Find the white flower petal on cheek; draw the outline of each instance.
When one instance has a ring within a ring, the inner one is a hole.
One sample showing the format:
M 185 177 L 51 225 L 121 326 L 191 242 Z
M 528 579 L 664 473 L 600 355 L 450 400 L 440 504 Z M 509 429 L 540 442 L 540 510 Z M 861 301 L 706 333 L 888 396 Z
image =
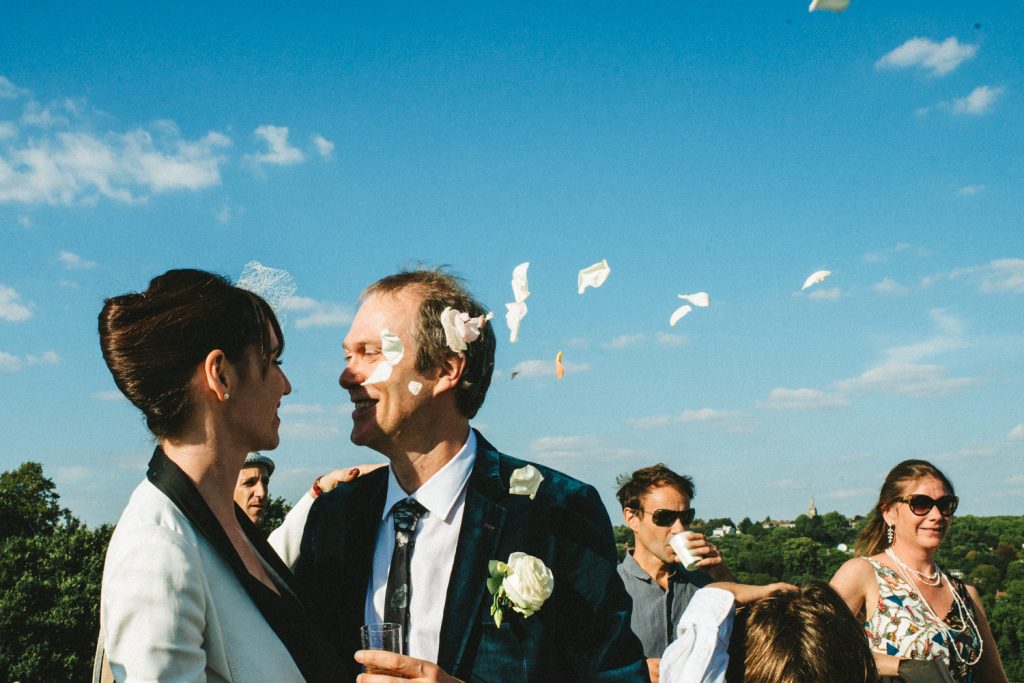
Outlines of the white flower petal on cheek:
M 422 388 L 422 384 L 414 380 L 409 382 L 407 386 L 410 393 L 414 395 L 418 395 Z
M 606 260 L 603 260 L 579 271 L 578 276 L 578 293 L 582 294 L 587 287 L 591 287 L 598 288 L 604 283 L 610 273 L 610 268 Z
M 529 262 L 525 262 L 518 265 L 513 271 L 512 287 L 515 303 L 520 304 L 524 302 L 530 295 L 528 287 L 527 270 L 529 266 Z
M 670 318 L 670 326 L 675 327 L 679 320 L 692 311 L 692 306 L 685 304 L 674 311 Z
M 390 377 L 394 367 L 404 356 L 404 346 L 399 337 L 385 328 L 380 331 L 382 359 L 378 363 L 373 373 L 361 385 L 368 385 L 387 381 Z
M 514 343 L 518 342 L 520 323 L 527 313 L 527 307 L 525 303 L 519 302 L 513 303 L 506 303 L 507 312 L 505 317 L 507 325 L 510 331 L 510 343 Z

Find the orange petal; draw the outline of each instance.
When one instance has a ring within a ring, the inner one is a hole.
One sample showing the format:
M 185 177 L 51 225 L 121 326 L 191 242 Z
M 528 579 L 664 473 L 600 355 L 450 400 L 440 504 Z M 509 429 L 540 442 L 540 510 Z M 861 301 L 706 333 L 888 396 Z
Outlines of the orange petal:
M 556 369 L 555 374 L 557 379 L 563 378 L 565 374 L 564 368 L 562 364 L 562 353 L 563 352 L 559 351 L 556 357 Z

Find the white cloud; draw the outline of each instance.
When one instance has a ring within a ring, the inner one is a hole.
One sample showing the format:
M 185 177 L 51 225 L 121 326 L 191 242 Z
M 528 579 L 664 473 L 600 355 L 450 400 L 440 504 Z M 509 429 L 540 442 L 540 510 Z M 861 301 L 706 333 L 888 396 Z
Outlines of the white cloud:
M 58 254 L 58 259 L 65 268 L 69 270 L 88 269 L 94 268 L 97 265 L 95 261 L 86 259 L 79 255 L 69 251 L 61 250 Z
M 284 303 L 284 309 L 289 312 L 296 311 L 301 313 L 295 323 L 297 329 L 303 329 L 323 327 L 339 327 L 350 323 L 353 317 L 353 313 L 349 307 L 329 302 L 324 302 L 308 297 L 292 296 Z
M 341 437 L 341 430 L 337 425 L 329 423 L 317 422 L 306 422 L 302 421 L 296 422 L 286 421 L 282 421 L 280 431 L 283 437 L 305 440 L 334 440 Z
M 17 127 L 14 123 L 5 121 L 0 121 L 0 141 L 11 139 L 17 136 L 18 131 Z
M 868 370 L 856 377 L 840 381 L 836 385 L 840 391 L 879 390 L 917 397 L 943 396 L 975 384 L 976 379 L 968 377 L 947 377 L 945 367 L 932 364 L 919 364 L 891 361 Z
M 771 390 L 767 399 L 756 404 L 760 408 L 774 410 L 809 410 L 841 407 L 849 404 L 849 400 L 842 395 L 828 394 L 819 389 L 805 388 L 792 389 L 780 387 Z
M 16 290 L 10 287 L 0 284 L 0 319 L 12 322 L 18 322 L 26 320 L 32 316 L 31 310 L 26 306 L 19 303 L 20 297 Z
M 655 415 L 629 419 L 627 423 L 632 427 L 638 429 L 648 429 L 663 428 L 678 423 L 715 423 L 725 427 L 731 431 L 747 431 L 748 427 L 740 422 L 744 416 L 741 411 L 729 411 L 710 408 L 702 408 L 700 409 L 687 409 L 677 415 Z
M 680 347 L 686 345 L 688 342 L 688 337 L 684 334 L 674 334 L 662 332 L 658 332 L 656 335 L 656 340 L 659 345 L 667 347 Z
M 100 136 L 82 132 L 63 132 L 32 139 L 20 147 L 12 147 L 0 156 L 0 202 L 47 203 L 52 205 L 93 204 L 101 197 L 127 202 L 145 200 L 149 194 L 175 190 L 198 190 L 220 183 L 220 164 L 224 161 L 218 150 L 231 144 L 230 139 L 214 131 L 196 140 L 184 139 L 165 129 L 158 130 L 156 135 L 141 128 L 125 133 L 108 133 Z
M 600 461 L 621 462 L 636 457 L 637 451 L 630 449 L 608 447 L 596 436 L 584 435 L 577 436 L 548 436 L 535 439 L 529 446 L 530 451 L 534 453 L 537 460 L 544 462 L 564 461 L 563 466 L 577 464 L 590 465 Z
M 627 334 L 618 336 L 603 345 L 607 348 L 620 349 L 644 343 L 647 339 L 646 334 Z
M 92 397 L 98 400 L 105 401 L 128 401 L 119 390 L 106 390 L 93 393 Z
M 321 157 L 326 159 L 331 158 L 335 145 L 335 144 L 319 134 L 312 135 L 312 140 L 317 149 L 317 150 Z
M 993 87 L 984 85 L 976 88 L 964 98 L 957 98 L 952 101 L 951 109 L 954 114 L 960 114 L 980 116 L 990 112 L 995 102 L 1005 91 L 1005 87 Z
M 520 362 L 511 369 L 510 373 L 516 373 L 517 378 L 528 378 L 532 379 L 539 378 L 555 378 L 555 363 L 554 359 L 546 360 L 540 360 L 534 359 Z M 585 363 L 581 363 L 563 362 L 563 367 L 567 375 L 572 374 L 577 374 L 589 370 L 589 364 Z
M 0 351 L 0 371 L 16 371 L 21 369 L 22 363 L 19 357 L 4 351 Z
M 908 288 L 890 277 L 887 277 L 871 286 L 874 291 L 881 294 L 901 296 L 905 295 L 909 292 Z
M 916 67 L 930 71 L 933 76 L 943 76 L 955 70 L 960 64 L 974 56 L 978 49 L 978 45 L 960 44 L 955 37 L 950 37 L 939 44 L 927 38 L 916 37 L 909 40 L 880 58 L 875 65 L 877 69 L 895 69 Z
M 1006 292 L 1024 294 L 1024 258 L 1007 258 L 994 260 L 984 265 L 955 269 L 946 275 L 951 278 L 958 278 L 962 277 L 974 283 L 980 291 L 987 293 Z M 930 283 L 944 276 L 940 274 L 925 279 Z
M 865 262 L 872 263 L 877 263 L 891 260 L 896 254 L 908 250 L 911 245 L 907 243 L 898 243 L 892 247 L 877 251 L 864 253 L 862 258 Z
M 1012 440 L 1024 440 L 1024 423 L 1021 423 L 1012 428 L 1008 434 L 1008 438 Z
M 979 185 L 969 185 L 961 187 L 957 191 L 957 196 L 972 196 L 977 194 L 981 192 L 985 189 L 985 185 Z
M 826 289 L 814 289 L 807 297 L 814 300 L 833 300 L 841 298 L 843 295 L 842 289 L 838 288 L 830 288 Z
M 49 350 L 38 355 L 28 354 L 26 357 L 26 362 L 28 366 L 43 365 L 57 365 L 60 361 L 59 355 L 55 351 Z
M 15 99 L 22 96 L 26 96 L 30 94 L 29 90 L 17 86 L 8 79 L 2 75 L 0 75 L 0 99 Z
M 215 218 L 217 222 L 225 225 L 234 220 L 238 219 L 243 215 L 244 211 L 243 207 L 226 203 L 224 203 L 219 207 L 215 213 Z
M 632 418 L 627 421 L 628 426 L 638 429 L 651 429 L 667 427 L 676 421 L 677 416 L 671 415 L 656 415 L 652 416 L 645 416 L 637 418 Z
M 261 125 L 254 130 L 254 135 L 266 142 L 268 148 L 266 153 L 246 155 L 246 159 L 256 164 L 287 165 L 293 165 L 303 161 L 304 156 L 298 148 L 291 146 L 288 142 L 289 129 L 287 127 L 270 125 Z
M 702 408 L 696 410 L 686 409 L 679 417 L 679 421 L 684 422 L 703 422 L 711 420 L 719 420 L 736 418 L 742 414 L 738 411 L 726 411 L 709 408 Z
M 950 314 L 943 309 L 933 309 L 929 312 L 937 331 L 934 336 L 921 342 L 891 347 L 884 352 L 886 362 L 897 363 L 913 363 L 935 355 L 963 348 L 966 344 L 963 340 L 963 324 L 961 320 Z

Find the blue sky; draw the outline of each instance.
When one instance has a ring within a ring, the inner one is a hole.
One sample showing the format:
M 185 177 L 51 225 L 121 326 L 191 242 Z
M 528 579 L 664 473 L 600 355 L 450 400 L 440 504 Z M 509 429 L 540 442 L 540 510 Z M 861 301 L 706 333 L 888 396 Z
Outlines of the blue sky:
M 954 480 L 966 514 L 1015 514 L 1024 506 L 1024 115 L 1024 5 L 855 1 L 844 14 L 808 13 L 806 3 L 450 3 L 347 3 L 259 8 L 239 3 L 116 5 L 37 3 L 6 9 L 0 37 L 0 469 L 41 460 L 69 508 L 92 524 L 114 520 L 145 468 L 152 445 L 140 416 L 116 392 L 98 350 L 95 319 L 106 296 L 144 288 L 150 278 L 172 267 L 201 267 L 235 277 L 250 259 L 290 271 L 300 287 L 287 315 L 285 368 L 296 390 L 285 400 L 273 493 L 295 497 L 326 469 L 378 459 L 348 442 L 350 405 L 335 383 L 343 362 L 340 345 L 362 286 L 416 261 L 450 265 L 498 315 L 498 374 L 476 423 L 502 451 L 557 467 L 598 487 L 612 511 L 615 474 L 660 461 L 696 478 L 699 516 L 792 518 L 815 496 L 819 510 L 866 513 L 888 468 L 908 456 L 932 459 Z M 528 260 L 531 296 L 519 343 L 509 345 L 503 319 L 513 267 Z M 604 258 L 613 270 L 603 287 L 576 293 L 576 272 Z M 668 327 L 679 294 L 708 291 L 712 303 Z M 822 268 L 832 277 L 801 293 L 803 278 Z M 555 381 L 552 362 L 563 351 L 568 376 Z

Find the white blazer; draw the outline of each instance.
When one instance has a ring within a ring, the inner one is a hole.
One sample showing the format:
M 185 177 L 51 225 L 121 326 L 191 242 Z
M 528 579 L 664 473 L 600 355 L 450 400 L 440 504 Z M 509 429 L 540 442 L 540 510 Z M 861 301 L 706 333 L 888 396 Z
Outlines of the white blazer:
M 226 562 L 171 501 L 147 479 L 136 488 L 117 525 L 106 555 L 101 594 L 101 627 L 105 634 L 104 645 L 114 676 L 120 683 L 149 681 L 200 682 L 304 681 L 303 677 L 289 653 Z M 264 562 L 272 576 L 274 571 Z

